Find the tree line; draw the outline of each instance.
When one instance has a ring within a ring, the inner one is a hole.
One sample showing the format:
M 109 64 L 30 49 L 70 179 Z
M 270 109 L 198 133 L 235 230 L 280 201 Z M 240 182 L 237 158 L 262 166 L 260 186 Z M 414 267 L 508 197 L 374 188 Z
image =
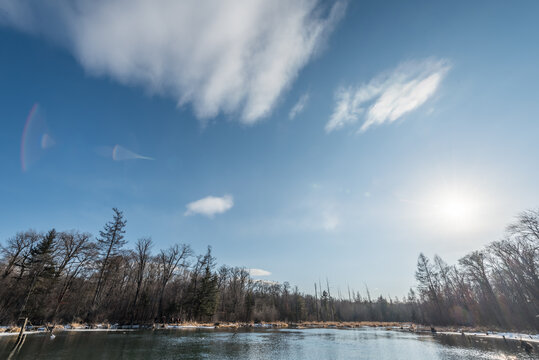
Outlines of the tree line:
M 124 237 L 127 223 L 122 211 L 113 208 L 113 217 L 94 238 L 91 234 L 77 231 L 58 232 L 53 229 L 43 234 L 30 230 L 18 233 L 5 241 L 0 250 L 0 324 L 16 323 L 19 318 L 27 317 L 34 323 L 51 322 L 55 323 L 78 322 L 142 323 L 196 321 L 210 322 L 219 321 L 231 322 L 274 321 L 297 322 L 308 321 L 409 321 L 428 324 L 451 325 L 482 325 L 512 328 L 538 328 L 539 279 L 537 274 L 539 241 L 539 211 L 524 211 L 508 229 L 504 239 L 492 243 L 483 250 L 473 252 L 460 260 L 458 265 L 449 266 L 437 255 L 432 261 L 420 253 L 416 275 L 417 288 L 401 299 L 380 296 L 372 299 L 367 287 L 365 297 L 355 290 L 332 295 L 330 283 L 314 283 L 314 294 L 303 293 L 288 283 L 254 280 L 245 267 L 218 266 L 210 248 L 203 254 L 196 255 L 188 244 L 176 244 L 156 252 L 151 238 L 140 238 L 130 250 Z
M 447 325 L 482 325 L 510 329 L 539 329 L 539 210 L 530 210 L 521 213 L 512 224 L 507 227 L 504 237 L 500 240 L 492 242 L 481 250 L 474 251 L 460 259 L 456 265 L 448 265 L 437 255 L 431 260 L 421 253 L 419 256 L 416 274 L 418 294 L 410 292 L 409 301 L 414 303 L 414 316 L 419 322 Z

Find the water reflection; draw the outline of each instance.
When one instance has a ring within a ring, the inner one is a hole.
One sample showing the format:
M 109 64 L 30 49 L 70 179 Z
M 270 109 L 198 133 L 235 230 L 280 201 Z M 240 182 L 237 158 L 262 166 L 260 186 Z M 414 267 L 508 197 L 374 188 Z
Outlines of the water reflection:
M 52 358 L 57 359 L 188 359 L 283 359 L 308 360 L 329 359 L 438 359 L 445 360 L 468 359 L 531 359 L 535 357 L 525 353 L 519 346 L 518 342 L 460 336 L 438 335 L 432 336 L 373 329 L 338 330 L 334 329 L 310 329 L 306 330 L 283 330 L 241 331 L 237 332 L 214 330 L 170 330 L 123 332 L 61 333 L 52 341 L 47 335 L 32 335 L 28 337 L 24 346 L 14 359 Z M 0 338 L 0 358 L 5 358 L 15 340 L 13 337 Z

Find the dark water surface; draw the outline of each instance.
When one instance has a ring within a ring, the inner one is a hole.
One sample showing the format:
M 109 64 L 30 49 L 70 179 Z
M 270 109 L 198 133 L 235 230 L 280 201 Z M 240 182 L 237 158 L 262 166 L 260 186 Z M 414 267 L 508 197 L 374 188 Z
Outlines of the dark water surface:
M 538 358 L 524 352 L 520 347 L 519 342 L 445 335 L 423 335 L 369 328 L 344 330 L 328 329 L 241 331 L 237 333 L 231 331 L 211 330 L 171 330 L 120 332 L 59 332 L 53 341 L 47 334 L 28 335 L 20 351 L 12 356 L 12 359 L 210 359 L 288 359 L 294 360 L 341 359 L 387 359 L 426 360 L 442 359 L 446 360 L 469 359 L 531 359 Z M 17 338 L 9 336 L 0 338 L 0 359 L 7 359 Z

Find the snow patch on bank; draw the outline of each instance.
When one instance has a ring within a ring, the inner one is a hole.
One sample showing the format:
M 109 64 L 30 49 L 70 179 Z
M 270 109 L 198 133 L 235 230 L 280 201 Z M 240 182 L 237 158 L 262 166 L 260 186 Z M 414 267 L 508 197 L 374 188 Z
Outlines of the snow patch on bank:
M 439 334 L 472 336 L 477 337 L 499 339 L 526 341 L 532 343 L 539 343 L 539 334 L 529 334 L 509 332 L 452 332 L 448 331 L 446 332 L 440 331 Z

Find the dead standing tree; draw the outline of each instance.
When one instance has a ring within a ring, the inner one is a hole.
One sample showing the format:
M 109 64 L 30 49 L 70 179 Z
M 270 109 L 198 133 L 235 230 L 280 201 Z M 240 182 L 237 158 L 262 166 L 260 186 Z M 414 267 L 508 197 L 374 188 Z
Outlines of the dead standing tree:
M 131 318 L 133 319 L 136 309 L 137 303 L 144 278 L 144 274 L 147 266 L 147 264 L 150 259 L 150 253 L 152 245 L 152 241 L 151 238 L 142 238 L 137 241 L 135 246 L 136 262 L 136 290 L 132 306 L 132 311 Z
M 160 286 L 159 291 L 158 314 L 159 320 L 163 315 L 163 300 L 166 286 L 176 271 L 181 268 L 184 269 L 188 267 L 188 258 L 192 255 L 192 251 L 189 245 L 182 244 L 180 245 L 175 245 L 164 251 L 162 250 L 158 257 L 159 268 L 160 272 Z

